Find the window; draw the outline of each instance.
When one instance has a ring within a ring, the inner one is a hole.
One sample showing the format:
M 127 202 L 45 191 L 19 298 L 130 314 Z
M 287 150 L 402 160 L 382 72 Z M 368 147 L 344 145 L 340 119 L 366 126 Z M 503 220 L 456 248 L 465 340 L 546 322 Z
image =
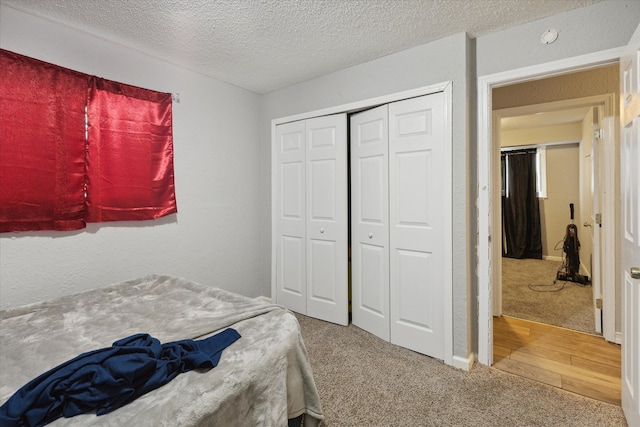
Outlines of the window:
M 536 148 L 536 189 L 538 198 L 547 198 L 547 181 L 546 158 L 546 146 L 540 146 Z
M 535 146 L 536 153 L 535 158 L 536 186 L 536 194 L 538 198 L 547 198 L 547 181 L 546 177 L 547 173 L 546 168 L 546 146 Z M 508 197 L 510 193 L 510 188 L 509 175 L 507 172 L 509 169 L 509 157 L 506 153 L 514 152 L 521 149 L 520 147 L 516 147 L 512 148 L 503 148 L 501 151 L 501 192 L 503 197 Z

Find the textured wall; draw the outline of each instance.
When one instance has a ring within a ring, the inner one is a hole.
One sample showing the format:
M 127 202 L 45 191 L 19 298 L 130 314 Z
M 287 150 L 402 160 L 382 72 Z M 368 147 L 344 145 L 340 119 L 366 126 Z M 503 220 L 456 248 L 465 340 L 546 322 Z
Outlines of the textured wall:
M 0 47 L 70 68 L 122 82 L 165 92 L 179 92 L 182 102 L 173 105 L 174 125 L 175 177 L 178 214 L 155 221 L 91 225 L 84 231 L 60 232 L 4 233 L 0 235 L 0 304 L 2 309 L 93 288 L 154 273 L 178 276 L 221 287 L 251 296 L 257 296 L 268 282 L 259 276 L 260 248 L 258 244 L 259 227 L 259 96 L 255 94 L 151 58 L 138 52 L 5 7 L 0 5 Z

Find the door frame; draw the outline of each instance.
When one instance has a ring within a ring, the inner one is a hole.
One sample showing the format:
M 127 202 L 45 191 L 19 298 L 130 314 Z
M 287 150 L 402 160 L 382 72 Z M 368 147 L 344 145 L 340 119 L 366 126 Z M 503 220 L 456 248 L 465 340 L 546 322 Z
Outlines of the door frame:
M 446 104 L 445 111 L 445 141 L 452 147 L 452 81 L 446 81 L 410 90 L 312 111 L 271 120 L 271 167 L 273 172 L 275 167 L 274 144 L 276 140 L 276 126 L 285 123 L 322 116 L 341 113 L 351 113 L 385 104 L 439 92 L 443 92 Z M 453 276 L 452 243 L 453 237 L 452 214 L 452 196 L 449 191 L 449 199 L 444 207 L 445 231 L 444 251 L 450 255 L 445 261 L 444 294 L 443 309 L 444 359 L 445 363 L 468 371 L 473 364 L 472 360 L 453 355 Z M 276 207 L 272 203 L 271 214 L 272 237 L 271 258 L 271 295 L 276 295 L 276 254 L 275 239 L 276 231 L 273 219 L 277 213 Z M 273 200 L 273 190 L 277 184 L 272 172 L 271 192 L 271 200 Z M 449 187 L 453 183 L 450 175 L 448 179 Z
M 494 277 L 499 277 L 500 243 L 498 222 L 499 216 L 493 214 L 495 207 L 492 188 L 498 188 L 493 162 L 496 148 L 493 143 L 492 130 L 494 126 L 492 108 L 492 88 L 529 81 L 578 71 L 582 71 L 618 62 L 625 51 L 623 47 L 598 52 L 478 77 L 478 152 L 477 156 L 478 176 L 478 338 L 478 362 L 490 366 L 493 362 L 493 301 Z M 611 280 L 615 284 L 615 226 L 608 227 L 600 249 L 605 255 L 602 265 L 603 269 L 602 280 Z M 605 318 L 604 336 L 607 340 L 619 342 L 620 338 L 615 332 L 615 288 L 605 296 L 604 316 L 612 316 L 612 319 Z M 604 181 L 609 189 L 616 189 L 615 182 L 614 155 L 602 159 L 605 172 Z M 612 222 L 617 220 L 614 213 L 615 197 L 614 191 L 608 191 L 602 201 L 604 218 L 610 218 Z M 614 123 L 612 127 L 615 133 L 617 128 Z

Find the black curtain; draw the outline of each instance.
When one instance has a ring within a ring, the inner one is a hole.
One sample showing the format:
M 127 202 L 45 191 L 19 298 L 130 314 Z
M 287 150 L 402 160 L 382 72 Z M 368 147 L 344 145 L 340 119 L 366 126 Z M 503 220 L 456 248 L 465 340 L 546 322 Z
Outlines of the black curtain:
M 503 228 L 503 256 L 510 258 L 529 258 L 542 259 L 542 249 L 539 202 L 536 192 L 536 149 L 502 152 L 501 160 L 503 183 L 502 206 Z

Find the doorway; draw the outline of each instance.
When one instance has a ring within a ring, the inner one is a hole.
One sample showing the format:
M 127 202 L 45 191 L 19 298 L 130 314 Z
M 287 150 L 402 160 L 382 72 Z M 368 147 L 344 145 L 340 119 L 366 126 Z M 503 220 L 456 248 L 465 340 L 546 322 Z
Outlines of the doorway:
M 616 116 L 611 105 L 605 110 L 605 103 L 613 104 L 618 96 L 619 72 L 617 63 L 608 66 L 496 88 L 492 90 L 495 158 L 492 174 L 505 182 L 509 176 L 502 173 L 503 165 L 496 157 L 498 151 L 518 149 L 511 157 L 519 157 L 524 148 L 540 155 L 536 159 L 536 209 L 539 213 L 542 253 L 535 256 L 501 256 L 497 290 L 494 294 L 494 315 L 507 317 L 494 317 L 494 360 L 496 368 L 526 376 L 532 370 L 539 370 L 533 378 L 555 386 L 620 405 L 619 364 L 619 347 L 594 336 L 602 333 L 602 310 L 595 304 L 602 298 L 601 263 L 601 227 L 596 222 L 596 215 L 602 212 L 600 182 L 604 176 L 598 164 L 602 156 L 602 136 L 598 131 L 605 115 Z M 565 247 L 570 227 L 580 245 L 577 274 L 567 279 L 570 252 Z M 570 365 L 562 366 L 563 359 L 577 360 L 584 354 L 592 365 L 580 368 Z M 543 336 L 564 336 L 559 348 L 550 348 L 556 340 L 528 341 Z M 606 386 L 595 387 L 587 380 L 592 375 L 607 377 Z M 508 198 L 502 185 L 502 205 L 496 204 L 499 220 L 506 218 L 501 209 Z M 503 244 L 504 239 L 494 239 L 494 255 Z M 591 334 L 595 340 L 590 341 L 574 331 Z M 592 346 L 587 354 L 581 347 L 586 340 Z M 549 365 L 557 368 L 557 372 L 541 369 Z M 530 331 L 532 337 L 519 335 L 523 330 Z M 578 379 L 570 377 L 578 369 Z M 603 98 L 596 97 L 596 93 L 605 94 Z M 563 95 L 557 88 L 565 88 Z M 574 89 L 566 89 L 572 83 Z
M 503 239 L 495 239 L 494 256 L 500 256 L 502 271 L 496 278 L 507 281 L 501 285 L 496 279 L 493 315 L 505 314 L 589 333 L 602 334 L 602 312 L 598 303 L 602 300 L 601 271 L 601 225 L 597 223 L 602 210 L 600 181 L 605 178 L 599 169 L 605 158 L 602 152 L 614 142 L 613 134 L 604 139 L 597 131 L 603 127 L 604 116 L 615 116 L 614 107 L 619 79 L 617 63 L 603 67 L 499 87 L 492 90 L 493 109 L 494 167 L 492 174 L 507 184 L 522 174 L 521 167 L 507 175 L 500 171 L 505 168 L 504 159 L 522 159 L 524 149 L 536 153 L 535 184 L 536 195 L 534 215 L 525 210 L 516 220 L 517 227 L 509 227 L 513 221 L 513 200 L 516 186 L 502 185 L 502 204 L 507 203 L 509 215 L 503 216 L 500 200 L 493 199 L 496 215 Z M 538 251 L 524 253 L 510 249 L 504 237 L 511 237 L 517 231 L 538 236 Z M 567 251 L 566 238 L 570 224 L 577 251 Z M 530 230 L 523 230 L 525 222 Z M 499 156 L 502 151 L 502 164 Z
M 505 250 L 506 239 L 494 240 L 493 255 L 501 254 L 499 274 L 496 278 L 493 315 L 505 314 L 588 333 L 602 334 L 602 305 L 603 283 L 601 275 L 602 253 L 602 226 L 600 222 L 606 186 L 601 184 L 607 173 L 604 161 L 615 141 L 615 134 L 605 136 L 599 130 L 616 115 L 614 106 L 619 84 L 618 63 L 607 66 L 505 86 L 493 89 L 494 158 L 492 174 L 508 184 L 509 175 L 502 173 L 505 165 L 496 158 L 500 149 L 503 158 L 519 158 L 522 147 L 536 153 L 535 164 L 536 216 L 528 227 L 539 235 L 538 245 L 542 250 L 524 255 Z M 510 201 L 508 189 L 515 186 L 502 185 L 502 201 L 494 200 L 495 212 L 500 212 L 494 218 L 504 236 L 509 234 L 509 216 L 502 215 L 503 204 Z M 568 250 L 567 243 L 575 243 L 575 251 Z M 607 317 L 609 322 L 615 319 L 615 315 Z M 569 229 L 572 241 L 567 240 Z M 524 224 L 517 224 L 520 232 Z M 512 258 L 539 258 L 534 260 Z
M 478 220 L 479 240 L 478 244 L 479 308 L 479 322 L 478 359 L 480 363 L 491 365 L 493 361 L 493 316 L 501 301 L 496 294 L 500 292 L 499 281 L 501 270 L 500 223 L 496 219 L 500 212 L 499 199 L 493 195 L 499 194 L 499 174 L 494 166 L 496 162 L 496 149 L 493 145 L 492 135 L 497 127 L 492 118 L 493 105 L 491 96 L 493 89 L 511 84 L 531 82 L 549 76 L 561 76 L 580 71 L 587 71 L 607 65 L 617 66 L 620 53 L 614 49 L 585 57 L 577 57 L 542 65 L 480 77 L 478 81 L 479 112 L 478 127 L 478 201 L 479 215 Z M 617 185 L 615 181 L 615 152 L 606 154 L 602 160 L 606 172 L 601 178 L 604 183 L 602 206 L 602 216 L 611 219 L 609 226 L 602 229 L 602 282 L 615 284 L 615 193 Z M 603 336 L 609 341 L 620 341 L 615 332 L 615 290 L 605 288 L 603 298 Z M 613 111 L 604 120 L 603 127 L 606 135 L 617 136 L 617 123 Z M 616 108 L 615 102 L 610 102 L 610 108 Z

